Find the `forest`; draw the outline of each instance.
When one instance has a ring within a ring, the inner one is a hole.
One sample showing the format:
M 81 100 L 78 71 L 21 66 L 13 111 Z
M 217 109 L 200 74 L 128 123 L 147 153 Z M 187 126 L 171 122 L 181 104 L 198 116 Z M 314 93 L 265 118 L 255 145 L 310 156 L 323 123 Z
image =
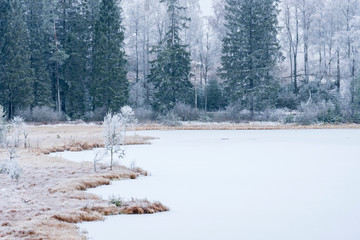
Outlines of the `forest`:
M 202 14 L 198 0 L 6 0 L 0 0 L 0 103 L 9 119 L 19 115 L 28 121 L 58 121 L 71 120 L 100 121 L 109 111 L 117 112 L 125 105 L 131 105 L 140 121 L 161 120 L 165 121 L 190 120 L 213 121 L 277 121 L 302 124 L 360 122 L 360 82 L 359 75 L 360 5 L 358 0 L 213 0 L 213 15 L 207 16 Z

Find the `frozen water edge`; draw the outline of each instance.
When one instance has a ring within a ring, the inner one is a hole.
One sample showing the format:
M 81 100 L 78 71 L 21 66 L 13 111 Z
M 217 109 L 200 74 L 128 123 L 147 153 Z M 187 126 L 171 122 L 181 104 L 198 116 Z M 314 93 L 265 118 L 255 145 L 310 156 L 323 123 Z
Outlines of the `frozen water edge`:
M 357 188 L 360 184 L 360 161 L 358 152 L 360 148 L 360 130 L 277 130 L 275 131 L 151 131 L 142 134 L 158 137 L 151 145 L 127 147 L 127 158 L 125 165 L 133 161 L 139 166 L 151 172 L 152 176 L 135 180 L 115 182 L 111 185 L 89 190 L 106 198 L 114 194 L 127 198 L 134 197 L 160 201 L 171 208 L 170 212 L 152 215 L 107 217 L 104 222 L 91 222 L 78 225 L 87 231 L 90 239 L 167 239 L 192 240 L 205 239 L 290 240 L 317 240 L 321 239 L 334 240 L 342 239 L 353 240 L 360 238 L 360 230 L 358 226 L 360 219 L 360 192 Z

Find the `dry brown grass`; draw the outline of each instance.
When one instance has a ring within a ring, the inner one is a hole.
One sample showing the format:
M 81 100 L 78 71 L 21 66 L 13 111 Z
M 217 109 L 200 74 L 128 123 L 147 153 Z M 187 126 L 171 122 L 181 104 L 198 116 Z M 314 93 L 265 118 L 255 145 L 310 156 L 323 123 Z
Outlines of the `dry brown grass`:
M 104 219 L 103 215 L 95 211 L 87 211 L 77 210 L 79 211 L 61 213 L 55 214 L 52 218 L 56 219 L 57 220 L 69 223 L 78 223 L 86 221 L 97 221 L 102 220 Z
M 120 208 L 114 205 L 109 205 L 107 206 L 94 206 L 90 208 L 86 207 L 82 209 L 83 211 L 88 212 L 96 212 L 104 216 L 116 215 L 120 214 Z
M 51 157 L 43 154 L 51 151 L 76 150 L 84 150 L 96 147 L 101 147 L 102 137 L 102 126 L 93 125 L 85 126 L 59 125 L 57 126 L 31 126 L 30 149 L 18 149 L 19 161 L 24 171 L 18 185 L 4 174 L 0 174 L 1 189 L 0 187 L 0 239 L 23 239 L 34 240 L 38 239 L 61 240 L 81 240 L 86 238 L 81 236 L 77 228 L 73 223 L 84 221 L 91 221 L 103 219 L 106 215 L 122 214 L 121 208 L 111 205 L 97 196 L 83 191 L 100 185 L 107 185 L 112 180 L 137 178 L 140 174 L 147 175 L 146 171 L 139 169 L 132 170 L 122 167 L 116 167 L 110 172 L 108 168 L 99 166 L 98 172 L 94 174 L 92 163 L 78 163 L 70 162 L 60 158 Z M 150 138 L 135 136 L 127 140 L 127 144 L 146 144 Z M 6 156 L 6 150 L 0 150 L 0 159 Z
M 28 140 L 30 148 L 32 151 L 38 154 L 48 154 L 53 152 L 72 151 L 77 151 L 90 150 L 95 148 L 104 147 L 103 129 L 101 125 L 90 124 L 86 125 L 62 124 L 57 125 L 50 125 L 30 126 L 30 132 Z M 126 137 L 125 142 L 126 145 L 133 145 L 148 144 L 152 137 L 145 137 L 136 135 L 131 137 L 131 135 Z
M 193 123 L 177 126 L 167 126 L 160 124 L 153 123 L 147 124 L 138 125 L 131 130 L 143 131 L 150 130 L 271 130 L 306 129 L 360 129 L 360 124 L 323 124 L 309 125 L 287 124 L 275 124 L 267 123 L 255 122 L 253 123 Z
M 41 218 L 35 218 L 25 222 L 21 222 L 17 223 L 18 225 L 11 228 L 2 228 L 0 234 L 0 239 L 13 240 L 20 240 L 18 239 L 30 240 L 86 240 L 86 237 L 79 234 L 76 225 L 61 221 L 51 218 L 39 217 Z
M 121 210 L 120 210 L 122 214 L 153 214 L 159 212 L 169 211 L 169 208 L 165 206 L 159 202 L 151 202 L 147 200 L 133 200 L 122 204 Z
M 82 191 L 83 191 L 89 188 L 94 188 L 98 186 L 104 185 L 108 185 L 110 184 L 110 180 L 102 177 L 100 176 L 88 176 L 86 177 L 82 177 L 65 181 L 58 184 L 53 188 L 49 189 L 50 194 L 51 193 L 60 192 L 64 193 L 77 190 Z

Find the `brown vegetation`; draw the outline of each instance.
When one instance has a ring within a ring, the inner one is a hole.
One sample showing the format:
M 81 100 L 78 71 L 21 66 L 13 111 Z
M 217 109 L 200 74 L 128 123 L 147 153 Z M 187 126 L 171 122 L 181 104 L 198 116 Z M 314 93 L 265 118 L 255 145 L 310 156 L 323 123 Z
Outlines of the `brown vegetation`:
M 252 123 L 194 123 L 184 124 L 177 126 L 166 126 L 162 124 L 158 124 L 154 123 L 140 125 L 136 126 L 133 130 L 141 131 L 152 130 L 275 130 L 308 129 L 360 129 L 360 124 L 328 124 L 306 125 L 290 124 L 272 123 L 268 123 L 254 122 Z
M 104 216 L 125 213 L 124 207 L 130 204 L 125 202 L 120 208 L 95 195 L 82 191 L 90 188 L 110 184 L 110 180 L 129 179 L 135 179 L 141 174 L 147 176 L 147 172 L 139 168 L 131 170 L 121 166 L 115 167 L 111 173 L 106 166 L 100 166 L 97 173 L 93 173 L 93 167 L 91 163 L 78 163 L 70 162 L 60 158 L 51 157 L 43 154 L 52 149 L 58 151 L 76 149 L 82 150 L 100 146 L 102 131 L 98 125 L 80 126 L 67 126 L 60 125 L 56 126 L 31 126 L 30 143 L 30 149 L 18 149 L 19 162 L 24 170 L 18 185 L 4 174 L 0 174 L 1 185 L 0 190 L 0 239 L 32 239 L 81 240 L 85 239 L 74 224 L 79 222 L 101 220 Z M 156 202 L 145 204 L 144 201 L 137 201 L 139 209 L 143 208 L 143 213 L 153 213 L 161 210 Z M 150 138 L 135 137 L 126 141 L 130 144 L 147 144 Z M 0 150 L 0 159 L 4 159 L 6 155 L 6 150 Z M 131 203 L 134 208 L 136 203 Z
M 169 208 L 163 205 L 159 202 L 150 202 L 147 200 L 140 200 L 142 201 L 136 200 L 132 200 L 132 201 L 124 203 L 119 211 L 123 214 L 151 214 L 159 212 L 169 211 Z

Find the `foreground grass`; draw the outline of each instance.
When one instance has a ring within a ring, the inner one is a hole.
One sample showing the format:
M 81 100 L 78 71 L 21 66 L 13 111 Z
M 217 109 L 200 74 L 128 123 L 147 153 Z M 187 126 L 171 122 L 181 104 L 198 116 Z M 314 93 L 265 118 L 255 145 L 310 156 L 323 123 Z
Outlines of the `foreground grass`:
M 110 184 L 110 180 L 134 179 L 141 175 L 147 175 L 147 172 L 140 169 L 130 169 L 123 167 L 116 167 L 111 172 L 103 165 L 98 172 L 94 174 L 92 163 L 76 163 L 48 156 L 47 153 L 53 151 L 74 150 L 78 151 L 102 146 L 102 131 L 100 126 L 90 126 L 60 125 L 56 126 L 31 126 L 30 149 L 18 149 L 19 162 L 24 170 L 18 185 L 4 174 L 0 174 L 1 185 L 0 190 L 0 239 L 29 239 L 33 240 L 40 239 L 69 240 L 86 239 L 81 234 L 74 223 L 101 220 L 107 215 L 124 214 L 139 214 L 152 213 L 169 210 L 159 202 L 150 202 L 146 200 L 136 200 L 125 202 L 118 206 L 102 199 L 95 195 L 83 191 L 87 189 Z M 147 144 L 149 138 L 143 138 L 138 136 L 126 139 L 128 144 Z M 0 158 L 5 158 L 6 150 L 0 150 Z
M 115 205 L 101 199 L 95 195 L 84 192 L 87 188 L 110 184 L 110 180 L 133 179 L 140 175 L 147 175 L 145 171 L 138 169 L 133 170 L 122 167 L 116 167 L 111 173 L 108 169 L 100 168 L 100 172 L 94 173 L 92 163 L 78 163 L 70 162 L 60 158 L 49 157 L 47 154 L 54 151 L 81 151 L 103 146 L 102 127 L 98 125 L 81 125 L 62 124 L 58 125 L 34 126 L 30 127 L 29 143 L 30 149 L 18 149 L 19 161 L 24 171 L 18 185 L 6 176 L 0 173 L 0 239 L 29 239 L 33 240 L 40 239 L 72 240 L 85 239 L 81 234 L 74 223 L 89 221 L 102 220 L 104 216 L 116 214 L 137 214 L 152 213 L 169 210 L 160 203 L 143 200 L 136 200 Z M 359 125 L 315 125 L 307 126 L 255 123 L 242 124 L 222 123 L 215 124 L 197 123 L 192 123 L 172 127 L 155 124 L 145 124 L 136 126 L 136 130 L 265 130 L 288 129 L 325 129 L 348 128 L 360 128 Z M 126 139 L 128 144 L 148 144 L 151 138 L 133 136 Z M 0 150 L 0 155 L 6 156 L 6 150 Z
M 139 125 L 133 128 L 133 130 L 141 131 L 152 130 L 274 130 L 309 129 L 360 129 L 360 124 L 320 124 L 306 125 L 290 124 L 286 124 L 270 122 L 261 122 L 239 123 L 218 123 L 196 122 L 187 122 L 172 126 L 166 126 L 161 124 L 153 123 Z

